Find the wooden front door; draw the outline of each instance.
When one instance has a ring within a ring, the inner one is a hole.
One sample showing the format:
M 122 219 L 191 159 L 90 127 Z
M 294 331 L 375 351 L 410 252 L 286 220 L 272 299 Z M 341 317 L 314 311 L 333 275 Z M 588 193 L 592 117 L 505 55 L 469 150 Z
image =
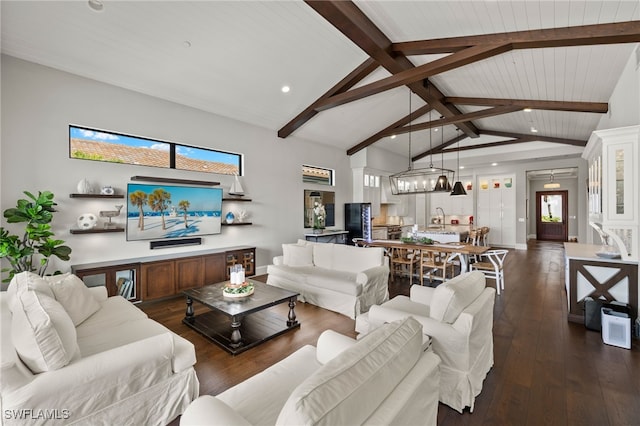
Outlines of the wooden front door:
M 567 241 L 568 237 L 568 224 L 567 222 L 568 216 L 567 212 L 568 208 L 568 191 L 536 191 L 536 232 L 538 240 L 559 241 Z

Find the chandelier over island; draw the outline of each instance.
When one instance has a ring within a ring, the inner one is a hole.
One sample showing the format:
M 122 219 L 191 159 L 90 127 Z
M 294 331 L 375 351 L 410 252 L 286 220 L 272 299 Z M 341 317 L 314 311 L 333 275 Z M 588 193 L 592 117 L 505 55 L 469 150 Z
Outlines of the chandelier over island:
M 432 192 L 447 192 L 451 191 L 450 181 L 453 181 L 454 175 L 454 171 L 449 169 L 434 167 L 432 163 L 426 168 L 412 169 L 411 144 L 411 91 L 409 91 L 409 130 L 408 134 L 409 146 L 409 165 L 407 170 L 389 176 L 392 194 L 396 195 L 425 193 Z M 429 134 L 429 143 L 431 152 L 431 129 L 430 127 Z M 429 119 L 431 122 L 431 111 L 429 111 Z

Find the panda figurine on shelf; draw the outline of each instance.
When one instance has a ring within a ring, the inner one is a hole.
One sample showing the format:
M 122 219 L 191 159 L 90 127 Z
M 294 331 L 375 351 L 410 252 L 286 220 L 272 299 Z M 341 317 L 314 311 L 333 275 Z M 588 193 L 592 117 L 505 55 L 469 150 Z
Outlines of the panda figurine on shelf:
M 85 213 L 83 214 L 77 218 L 77 224 L 80 230 L 86 230 L 91 229 L 95 227 L 97 223 L 97 217 L 95 214 L 91 213 Z

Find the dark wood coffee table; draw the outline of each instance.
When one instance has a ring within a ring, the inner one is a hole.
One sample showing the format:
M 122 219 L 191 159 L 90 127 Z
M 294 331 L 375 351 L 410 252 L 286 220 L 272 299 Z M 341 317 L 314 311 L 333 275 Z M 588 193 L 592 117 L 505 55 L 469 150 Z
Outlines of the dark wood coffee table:
M 235 355 L 288 331 L 299 327 L 294 310 L 299 293 L 290 291 L 252 280 L 247 280 L 254 284 L 255 289 L 252 295 L 241 298 L 231 298 L 223 296 L 223 288 L 228 281 L 187 290 L 182 293 L 186 296 L 186 315 L 182 322 L 205 336 L 220 346 L 228 352 Z M 268 308 L 288 301 L 289 311 L 286 321 Z M 193 301 L 196 301 L 208 307 L 211 311 L 194 316 Z

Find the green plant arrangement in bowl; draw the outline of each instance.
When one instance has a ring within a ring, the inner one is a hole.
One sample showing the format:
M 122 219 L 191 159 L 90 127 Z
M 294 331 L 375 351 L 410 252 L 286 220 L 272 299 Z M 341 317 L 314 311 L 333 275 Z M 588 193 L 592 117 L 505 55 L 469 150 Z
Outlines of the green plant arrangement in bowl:
M 403 243 L 424 244 L 433 244 L 433 240 L 429 238 L 424 237 L 415 239 L 410 237 L 402 237 L 401 240 Z
M 4 227 L 0 227 L 0 258 L 6 258 L 9 262 L 11 268 L 3 268 L 1 272 L 9 272 L 8 277 L 2 282 L 9 282 L 15 274 L 26 271 L 35 272 L 41 276 L 45 275 L 51 256 L 55 256 L 64 261 L 70 260 L 71 248 L 65 245 L 63 240 L 54 239 L 54 234 L 51 230 L 51 223 L 55 209 L 54 194 L 49 191 L 38 192 L 38 197 L 27 191 L 23 192 L 30 199 L 19 199 L 15 208 L 6 209 L 3 214 L 8 223 L 25 223 L 23 236 L 12 234 Z

